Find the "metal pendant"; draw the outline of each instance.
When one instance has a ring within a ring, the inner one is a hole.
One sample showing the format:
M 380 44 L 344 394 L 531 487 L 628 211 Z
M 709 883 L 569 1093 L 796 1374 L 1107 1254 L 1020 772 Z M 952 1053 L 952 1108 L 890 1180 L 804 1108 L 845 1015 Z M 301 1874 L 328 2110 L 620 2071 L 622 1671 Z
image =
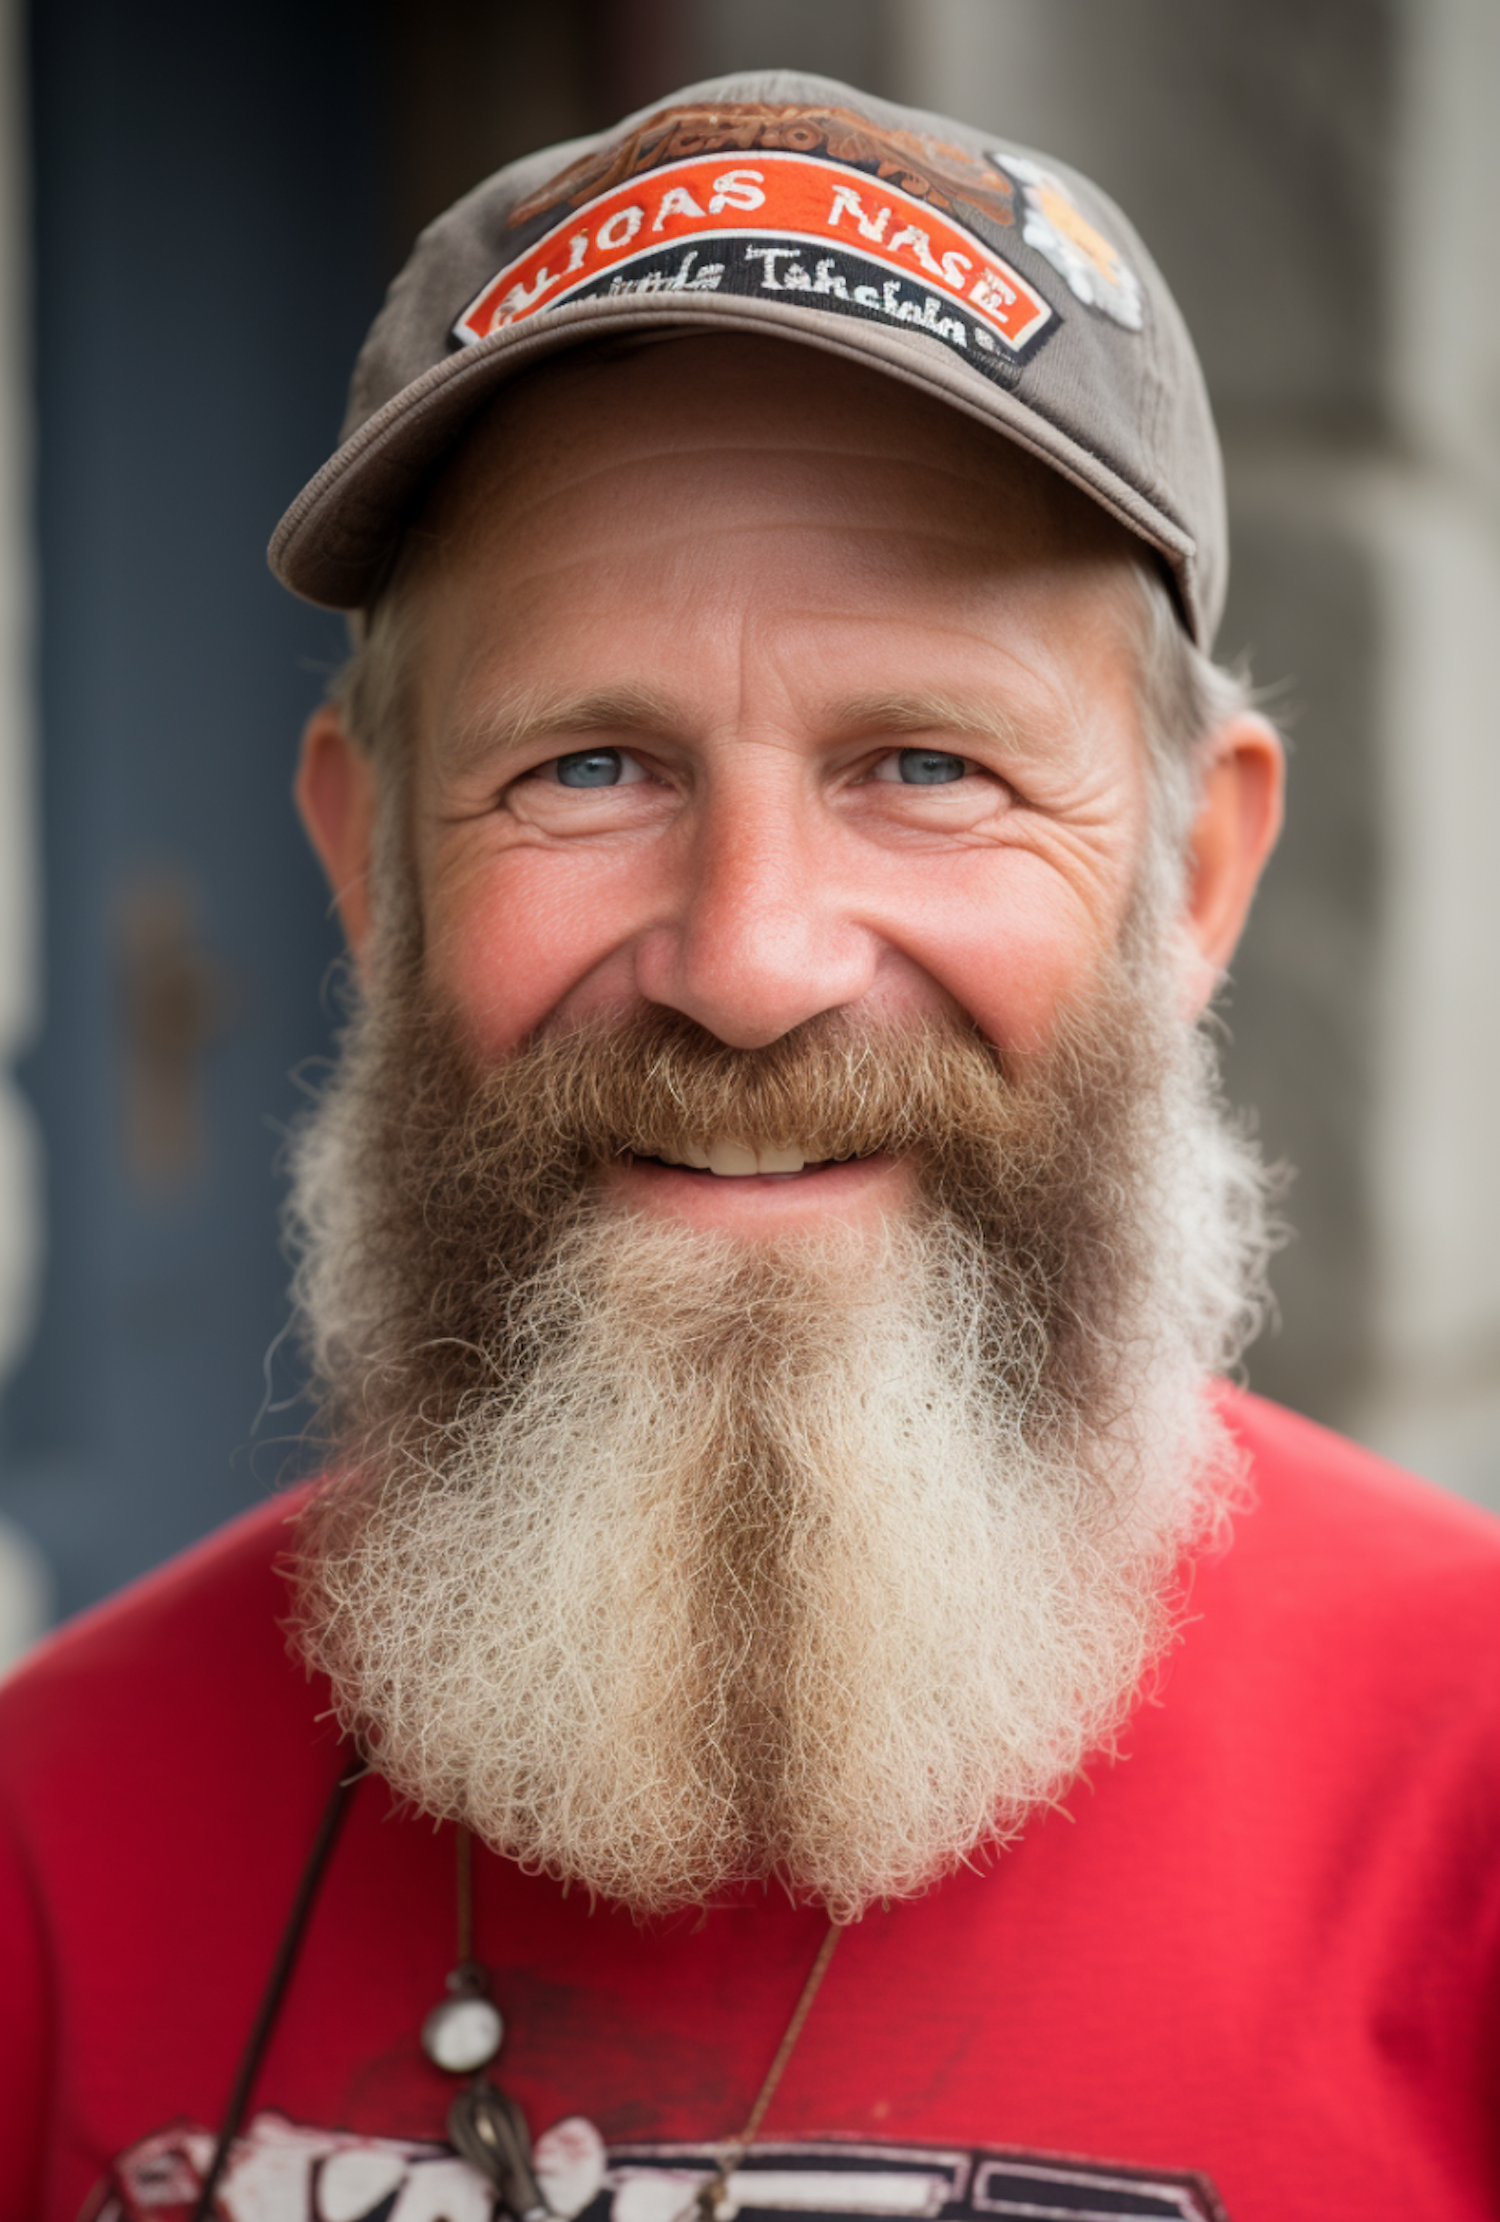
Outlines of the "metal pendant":
M 448 2136 L 457 2153 L 495 2186 L 500 2200 L 517 2222 L 556 2222 L 532 2168 L 530 2139 L 524 2117 L 517 2103 L 487 2080 L 477 2076 L 455 2099 L 448 2115 Z

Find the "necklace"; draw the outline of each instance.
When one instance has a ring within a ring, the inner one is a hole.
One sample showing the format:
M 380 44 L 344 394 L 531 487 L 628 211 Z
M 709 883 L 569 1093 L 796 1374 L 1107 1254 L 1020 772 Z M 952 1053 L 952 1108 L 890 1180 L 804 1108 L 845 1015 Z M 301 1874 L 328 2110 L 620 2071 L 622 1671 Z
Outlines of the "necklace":
M 462 1824 L 456 1827 L 457 1963 L 447 1979 L 447 1997 L 431 2010 L 422 2022 L 421 2047 L 435 2067 L 467 2079 L 450 2107 L 447 2122 L 449 2140 L 457 2152 L 492 2183 L 515 2222 L 548 2222 L 554 2212 L 536 2176 L 528 2126 L 519 2105 L 484 2073 L 504 2044 L 504 2023 L 491 1998 L 489 1973 L 473 1956 L 472 1836 Z
M 562 2222 L 539 2178 L 550 2172 L 534 2165 L 529 2129 L 518 2103 L 485 2074 L 504 2042 L 504 2022 L 492 1999 L 489 1973 L 473 1956 L 473 1837 L 461 1824 L 456 1829 L 457 1962 L 447 1981 L 447 1996 L 426 2015 L 421 2032 L 422 2049 L 435 2067 L 466 2079 L 448 2111 L 448 2136 L 456 2151 L 492 2183 L 514 2222 Z M 733 2172 L 756 2139 L 827 1972 L 843 1929 L 831 1919 L 742 2130 L 719 2146 L 716 2167 L 677 2222 L 723 2222 Z M 576 2215 L 602 2183 L 605 2147 L 596 2129 L 580 2118 L 571 2118 L 548 2133 L 547 2143 L 557 2142 L 571 2178 L 570 2195 L 560 2200 L 565 2216 Z
M 842 1927 L 831 1918 L 790 2019 L 741 2133 L 720 2147 L 716 2171 L 698 2191 L 693 2205 L 702 2222 L 719 2222 L 728 2201 L 731 2175 L 759 2134 L 766 2114 L 808 2018 L 842 1932 Z
M 562 2214 L 554 2209 L 539 2178 L 555 2171 L 534 2165 L 528 2126 L 519 2105 L 484 2075 L 504 2044 L 504 2022 L 490 1995 L 489 1973 L 473 1956 L 472 1837 L 462 1826 L 457 1831 L 457 1964 L 448 1979 L 447 1996 L 424 2019 L 421 2042 L 428 2059 L 445 2072 L 468 2079 L 451 2106 L 447 2130 L 456 2150 L 492 2184 L 515 2222 L 563 2222 L 579 2213 L 603 2180 L 604 2147 L 597 2131 L 580 2117 L 555 2125 L 538 2144 L 538 2162 L 547 2146 L 562 2163 L 568 2192 L 557 2192 Z M 211 2222 L 216 2194 L 295 1970 L 303 1937 L 354 1790 L 372 1769 L 356 1762 L 348 1744 L 340 1746 L 340 1767 L 318 1825 L 235 2077 L 208 2165 L 193 2204 L 191 2222 Z M 675 2222 L 725 2222 L 732 2174 L 756 2139 L 831 1962 L 842 1928 L 831 1920 L 742 2130 L 718 2147 L 716 2166 Z

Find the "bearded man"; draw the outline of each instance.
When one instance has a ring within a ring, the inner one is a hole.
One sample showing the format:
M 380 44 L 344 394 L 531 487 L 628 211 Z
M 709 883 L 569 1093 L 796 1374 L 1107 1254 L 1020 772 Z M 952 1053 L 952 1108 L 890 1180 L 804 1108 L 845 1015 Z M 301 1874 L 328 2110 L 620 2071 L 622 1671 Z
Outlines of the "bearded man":
M 1495 2062 L 1495 1528 L 1223 1381 L 1262 1312 L 1266 1183 L 1219 1099 L 1205 1013 L 1280 820 L 1277 737 L 1208 655 L 1226 572 L 1217 447 L 1192 351 L 1162 282 L 1118 211 L 1071 172 L 824 82 L 771 75 L 691 89 L 607 136 L 500 172 L 419 241 L 360 359 L 345 444 L 287 514 L 273 560 L 296 591 L 358 613 L 354 661 L 307 733 L 298 800 L 339 902 L 357 981 L 343 1056 L 292 1153 L 298 1304 L 322 1398 L 328 1469 L 55 1641 L 6 1697 L 6 2215 L 126 2217 L 673 2222 L 680 2216 L 1484 2216 L 1500 2211 L 1483 2103 Z

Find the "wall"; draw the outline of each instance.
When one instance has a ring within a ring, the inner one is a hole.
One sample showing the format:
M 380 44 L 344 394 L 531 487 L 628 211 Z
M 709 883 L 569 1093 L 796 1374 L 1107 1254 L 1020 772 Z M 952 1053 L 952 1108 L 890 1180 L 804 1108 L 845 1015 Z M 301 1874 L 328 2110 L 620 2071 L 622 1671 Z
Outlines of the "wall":
M 298 1455 L 292 1375 L 267 1360 L 286 1315 L 276 1222 L 278 1133 L 301 1100 L 295 1069 L 327 1047 L 333 1014 L 321 991 L 337 950 L 324 890 L 290 811 L 288 791 L 300 723 L 344 651 L 342 622 L 295 605 L 267 574 L 263 549 L 282 506 L 335 438 L 349 361 L 380 295 L 374 104 L 354 0 L 266 0 L 205 10 L 184 0 L 46 0 L 31 16 L 30 91 L 40 602 L 38 635 L 42 1008 L 17 1072 L 47 1146 L 27 1189 L 47 1230 L 34 1323 L 0 1413 L 0 1510 L 46 1553 L 63 1612 L 86 1603 L 264 1494 Z M 0 547 L 5 546 L 7 482 L 0 476 Z
M 1292 735 L 1289 827 L 1245 943 L 1225 1010 L 1232 1091 L 1257 1109 L 1267 1149 L 1298 1169 L 1290 1207 L 1297 1236 L 1276 1271 L 1282 1324 L 1251 1358 L 1257 1385 L 1398 1455 L 1443 1482 L 1500 1506 L 1500 1175 L 1492 1133 L 1500 1084 L 1499 873 L 1500 742 L 1489 646 L 1500 630 L 1500 278 L 1493 220 L 1492 114 L 1500 80 L 1500 12 L 1479 0 L 1266 0 L 1254 9 L 1209 9 L 1187 0 L 896 0 L 889 12 L 891 76 L 909 96 L 1039 144 L 1090 172 L 1122 201 L 1151 244 L 1197 337 L 1226 442 L 1236 566 L 1220 652 L 1247 655 Z
M 30 179 L 23 25 L 17 0 L 0 3 L 0 1381 L 23 1354 L 35 1318 L 43 1235 L 38 1199 L 39 1145 L 34 1116 L 13 1075 L 13 1061 L 33 1036 L 39 993 L 39 953 L 36 929 L 37 833 L 34 788 L 33 615 L 35 581 L 31 512 L 32 418 L 30 393 L 29 204 Z M 0 1667 L 26 1647 L 48 1617 L 52 1586 L 46 1560 L 23 1528 L 0 1518 Z

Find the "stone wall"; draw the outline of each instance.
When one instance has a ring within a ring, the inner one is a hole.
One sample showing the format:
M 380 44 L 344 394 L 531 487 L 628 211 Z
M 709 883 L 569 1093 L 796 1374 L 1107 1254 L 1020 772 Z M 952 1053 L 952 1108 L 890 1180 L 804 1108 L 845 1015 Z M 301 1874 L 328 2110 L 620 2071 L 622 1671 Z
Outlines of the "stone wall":
M 1143 230 L 1183 305 L 1204 358 L 1228 454 L 1236 569 L 1220 652 L 1248 657 L 1292 739 L 1289 829 L 1250 928 L 1225 1008 L 1233 1093 L 1257 1109 L 1267 1149 L 1297 1167 L 1290 1212 L 1297 1232 L 1277 1271 L 1282 1324 L 1253 1357 L 1255 1384 L 1390 1451 L 1452 1486 L 1500 1505 L 1500 995 L 1500 724 L 1490 666 L 1500 621 L 1500 273 L 1488 128 L 1500 82 L 1500 13 L 1486 0 L 1264 0 L 1255 9 L 1208 8 L 1189 0 L 891 0 L 887 68 L 891 89 L 1046 147 L 1098 177 Z

